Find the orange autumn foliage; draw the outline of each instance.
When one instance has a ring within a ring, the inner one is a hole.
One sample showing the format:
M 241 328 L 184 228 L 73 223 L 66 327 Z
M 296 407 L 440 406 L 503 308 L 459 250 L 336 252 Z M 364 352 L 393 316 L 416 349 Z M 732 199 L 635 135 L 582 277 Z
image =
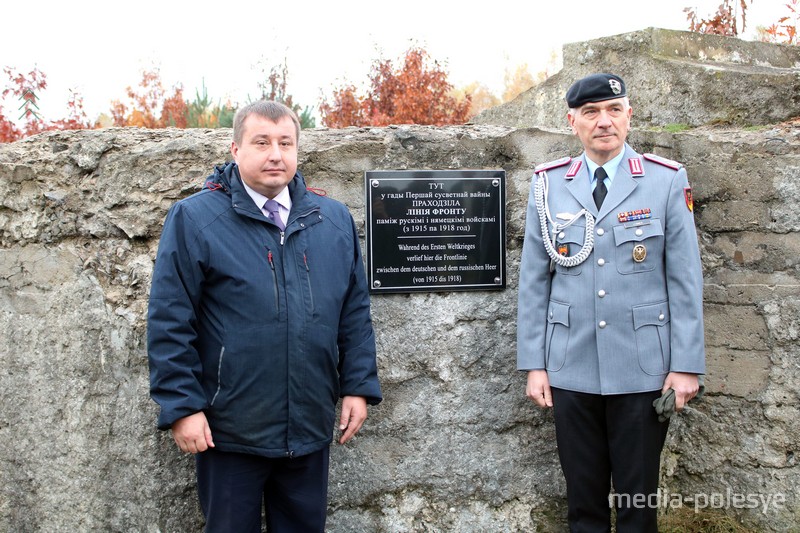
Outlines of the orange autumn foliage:
M 183 90 L 180 85 L 173 88 L 173 93 L 168 97 L 164 89 L 158 69 L 143 71 L 138 92 L 129 86 L 126 91 L 131 103 L 130 108 L 118 100 L 112 102 L 111 115 L 115 126 L 128 126 L 148 128 L 160 128 L 171 127 L 186 128 L 187 105 L 183 98 Z
M 800 44 L 800 35 L 798 32 L 798 25 L 800 25 L 800 0 L 790 0 L 785 6 L 789 11 L 789 15 L 782 17 L 774 24 L 763 30 L 765 38 L 768 42 L 780 43 L 792 45 L 796 45 Z
M 330 103 L 326 98 L 320 106 L 322 122 L 325 126 L 336 128 L 351 126 L 383 126 L 391 124 L 411 124 L 434 125 L 461 124 L 467 120 L 470 106 L 469 94 L 462 100 L 456 100 L 451 94 L 452 86 L 447 79 L 447 74 L 436 61 L 431 61 L 426 51 L 418 47 L 412 47 L 406 52 L 402 66 L 396 69 L 390 60 L 376 61 L 369 76 L 371 86 L 367 96 L 359 97 L 353 84 L 335 88 Z

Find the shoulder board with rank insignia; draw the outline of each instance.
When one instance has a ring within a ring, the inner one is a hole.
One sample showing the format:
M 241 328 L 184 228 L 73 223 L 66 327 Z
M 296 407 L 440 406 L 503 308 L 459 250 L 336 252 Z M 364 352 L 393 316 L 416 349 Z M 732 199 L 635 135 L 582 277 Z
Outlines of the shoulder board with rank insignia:
M 567 156 L 560 159 L 538 165 L 533 172 L 537 173 L 549 170 L 563 166 L 570 162 L 573 158 Z
M 644 175 L 644 171 L 641 160 L 642 159 L 636 158 L 631 158 L 628 160 L 630 169 L 631 175 L 635 177 L 639 177 Z
M 576 176 L 582 164 L 582 160 L 576 158 L 572 163 L 566 175 L 565 174 L 565 179 L 571 179 Z
M 662 157 L 654 154 L 648 153 L 644 153 L 643 157 L 648 160 L 662 165 L 675 170 L 679 170 L 683 166 L 681 163 L 668 159 Z

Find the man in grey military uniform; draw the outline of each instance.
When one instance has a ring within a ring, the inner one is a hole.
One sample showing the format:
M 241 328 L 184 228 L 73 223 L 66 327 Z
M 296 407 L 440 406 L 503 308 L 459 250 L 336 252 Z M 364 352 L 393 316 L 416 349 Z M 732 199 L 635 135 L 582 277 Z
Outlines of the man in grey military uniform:
M 537 166 L 531 187 L 519 282 L 518 333 L 518 369 L 527 372 L 526 395 L 540 407 L 553 407 L 559 455 L 567 486 L 568 520 L 571 531 L 610 531 L 610 506 L 617 506 L 617 532 L 657 532 L 657 494 L 660 456 L 669 423 L 660 421 L 652 403 L 664 393 L 674 394 L 676 412 L 698 393 L 698 375 L 705 372 L 702 302 L 702 272 L 694 223 L 692 196 L 685 169 L 678 163 L 650 154 L 639 155 L 626 142 L 632 113 L 623 79 L 611 74 L 595 74 L 575 82 L 566 94 L 569 124 L 585 149 L 577 158 L 568 157 Z

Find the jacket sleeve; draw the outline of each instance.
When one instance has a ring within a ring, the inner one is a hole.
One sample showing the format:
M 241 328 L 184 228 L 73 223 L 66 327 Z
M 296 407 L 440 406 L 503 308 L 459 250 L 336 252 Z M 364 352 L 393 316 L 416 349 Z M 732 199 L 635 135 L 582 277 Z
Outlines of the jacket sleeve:
M 689 185 L 686 170 L 682 168 L 674 175 L 669 194 L 665 226 L 665 264 L 667 289 L 671 321 L 670 339 L 671 362 L 669 371 L 701 374 L 705 374 L 705 361 L 703 315 L 703 284 L 702 269 L 693 213 L 689 208 L 686 196 Z
M 198 353 L 195 349 L 197 318 L 203 276 L 196 238 L 198 233 L 184 206 L 177 202 L 168 214 L 163 227 L 152 278 L 148 312 L 147 336 L 150 371 L 150 391 L 152 399 L 161 406 L 158 424 L 159 429 L 168 429 L 176 420 L 205 409 L 208 405 L 200 381 L 202 369 Z
M 376 348 L 375 338 L 370 315 L 370 304 L 368 288 L 357 231 L 354 221 L 350 218 L 352 237 L 352 266 L 349 286 L 343 304 L 338 333 L 340 396 L 363 396 L 371 406 L 377 404 L 382 400 L 382 396 L 377 373 Z
M 550 259 L 544 248 L 540 222 L 534 199 L 535 183 L 539 176 L 534 174 L 531 184 L 526 217 L 525 234 L 520 267 L 519 282 L 517 330 L 517 369 L 523 371 L 545 369 L 545 335 L 547 323 L 547 311 L 550 293 L 551 274 L 549 269 Z

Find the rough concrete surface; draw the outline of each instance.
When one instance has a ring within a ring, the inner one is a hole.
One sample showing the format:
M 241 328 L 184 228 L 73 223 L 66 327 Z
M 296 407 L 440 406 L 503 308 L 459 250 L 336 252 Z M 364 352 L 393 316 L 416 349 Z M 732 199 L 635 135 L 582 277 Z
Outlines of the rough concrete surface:
M 177 452 L 168 435 L 155 430 L 156 407 L 148 398 L 145 316 L 150 275 L 162 220 L 170 204 L 200 187 L 213 165 L 227 158 L 230 130 L 109 130 L 47 133 L 0 148 L 0 324 L 6 340 L 0 346 L 0 529 L 11 531 L 199 531 L 202 526 L 194 488 L 192 459 Z M 385 401 L 373 410 L 363 431 L 352 444 L 332 447 L 329 531 L 558 531 L 564 524 L 564 485 L 557 458 L 551 414 L 537 410 L 524 397 L 524 376 L 515 371 L 516 281 L 532 167 L 564 153 L 578 153 L 574 137 L 540 130 L 488 126 L 410 127 L 311 131 L 303 133 L 301 166 L 311 185 L 346 203 L 363 229 L 363 169 L 452 168 L 503 168 L 507 174 L 507 253 L 509 286 L 503 291 L 376 295 L 372 303 Z M 782 509 L 726 509 L 763 530 L 782 530 L 798 521 L 797 493 L 798 403 L 799 269 L 797 207 L 800 196 L 800 129 L 778 127 L 756 132 L 711 130 L 671 134 L 634 131 L 630 141 L 636 148 L 685 161 L 695 189 L 696 217 L 703 255 L 709 360 L 708 395 L 672 424 L 661 483 L 665 491 L 682 495 L 739 493 L 782 494 L 788 499 Z

